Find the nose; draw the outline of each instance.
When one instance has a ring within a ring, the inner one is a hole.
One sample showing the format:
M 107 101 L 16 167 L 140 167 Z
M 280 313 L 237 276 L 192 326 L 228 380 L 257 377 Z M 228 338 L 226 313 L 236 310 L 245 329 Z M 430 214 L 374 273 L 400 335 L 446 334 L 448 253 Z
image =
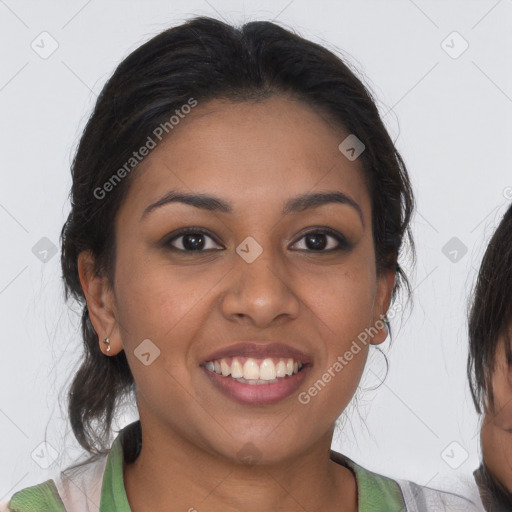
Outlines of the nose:
M 296 318 L 299 314 L 301 302 L 295 292 L 290 273 L 274 254 L 269 249 L 264 249 L 260 256 L 250 264 L 237 254 L 234 263 L 235 267 L 230 274 L 229 284 L 222 298 L 221 308 L 224 316 L 230 321 L 236 321 L 254 325 L 259 328 L 264 328 L 277 322 L 284 322 Z

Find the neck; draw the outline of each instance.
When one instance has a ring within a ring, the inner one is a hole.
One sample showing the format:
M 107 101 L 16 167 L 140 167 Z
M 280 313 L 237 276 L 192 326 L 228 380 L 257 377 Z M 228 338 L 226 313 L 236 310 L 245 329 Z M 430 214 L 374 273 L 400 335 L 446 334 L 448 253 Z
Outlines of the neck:
M 132 512 L 141 512 L 158 510 L 200 512 L 205 511 L 234 512 L 238 510 L 253 512 L 264 510 L 281 510 L 302 512 L 306 510 L 340 511 L 357 512 L 357 490 L 354 476 L 349 469 L 329 459 L 332 431 L 307 451 L 270 465 L 258 464 L 250 465 L 230 460 L 209 452 L 168 431 L 161 433 L 152 431 L 150 436 L 142 429 L 142 446 L 139 454 L 134 462 L 125 464 L 124 471 L 125 488 Z

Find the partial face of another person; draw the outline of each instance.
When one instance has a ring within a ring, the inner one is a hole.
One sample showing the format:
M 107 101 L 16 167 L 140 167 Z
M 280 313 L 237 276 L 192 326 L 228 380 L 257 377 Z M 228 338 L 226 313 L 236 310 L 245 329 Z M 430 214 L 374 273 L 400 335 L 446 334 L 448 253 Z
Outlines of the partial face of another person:
M 377 273 L 373 238 L 371 201 L 360 159 L 349 161 L 337 147 L 349 133 L 325 120 L 318 112 L 301 102 L 275 96 L 260 102 L 235 103 L 217 100 L 198 105 L 141 164 L 116 219 L 116 252 L 113 290 L 105 299 L 112 302 L 113 320 L 104 319 L 98 322 L 110 335 L 114 351 L 124 349 L 136 383 L 141 421 L 205 451 L 235 460 L 248 441 L 255 446 L 262 460 L 270 463 L 303 453 L 319 442 L 329 445 L 334 423 L 353 397 L 363 371 L 370 343 L 378 344 L 387 337 L 380 318 L 388 310 L 395 270 Z M 233 378 L 250 358 L 246 380 L 263 380 L 287 367 L 289 357 L 297 364 L 296 375 L 276 376 L 278 383 L 243 383 Z M 214 196 L 215 200 L 192 201 L 169 201 L 171 194 Z M 380 323 L 381 329 L 363 344 L 360 334 Z M 283 344 L 292 351 L 287 354 L 280 349 L 257 351 L 271 343 Z M 221 367 L 234 375 L 219 375 L 214 370 Z M 236 344 L 255 344 L 256 352 Z M 222 360 L 219 351 L 234 346 Z
M 506 341 L 504 335 L 500 340 L 496 352 L 496 362 L 492 382 L 494 397 L 494 412 L 488 411 L 484 416 L 481 434 L 482 455 L 487 466 L 494 476 L 512 493 L 512 368 L 507 364 L 505 345 Z M 512 339 L 512 325 L 510 330 L 510 339 Z

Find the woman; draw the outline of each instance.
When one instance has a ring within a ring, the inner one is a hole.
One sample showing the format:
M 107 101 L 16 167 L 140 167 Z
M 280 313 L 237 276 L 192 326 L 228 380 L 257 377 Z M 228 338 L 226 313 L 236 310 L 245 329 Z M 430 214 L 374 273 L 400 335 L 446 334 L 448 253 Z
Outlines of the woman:
M 510 438 L 512 430 L 512 383 L 510 366 L 512 362 L 512 302 L 511 298 L 512 282 L 512 206 L 510 206 L 492 237 L 484 256 L 479 272 L 469 315 L 469 329 L 470 351 L 468 362 L 468 371 L 473 399 L 478 413 L 484 415 L 481 431 L 482 463 L 474 474 L 486 510 L 494 512 L 512 511 L 512 445 Z
M 18 492 L 9 503 L 12 511 L 40 510 L 42 504 L 53 510 L 145 511 L 316 510 L 330 511 L 471 510 L 467 500 L 372 473 L 330 448 L 334 425 L 356 391 L 370 347 L 387 338 L 386 312 L 405 278 L 396 263 L 404 241 L 408 238 L 413 197 L 406 169 L 385 128 L 370 94 L 343 62 L 327 50 L 269 22 L 252 22 L 238 29 L 209 18 L 197 18 L 156 36 L 125 59 L 105 86 L 82 137 L 73 164 L 72 210 L 62 232 L 62 267 L 67 292 L 83 304 L 82 330 L 86 356 L 69 392 L 69 419 L 78 442 L 96 458 L 42 484 Z M 134 391 L 140 419 L 123 429 L 109 448 L 109 434 L 117 403 Z

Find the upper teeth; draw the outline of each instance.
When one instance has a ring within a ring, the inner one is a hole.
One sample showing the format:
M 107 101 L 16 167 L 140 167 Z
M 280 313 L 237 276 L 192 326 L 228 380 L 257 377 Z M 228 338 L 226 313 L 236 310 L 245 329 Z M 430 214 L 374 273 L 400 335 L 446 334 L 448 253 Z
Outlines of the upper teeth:
M 240 358 L 235 357 L 231 358 L 225 358 L 218 360 L 205 362 L 205 367 L 210 371 L 237 379 L 242 378 L 248 380 L 263 380 L 268 381 L 298 373 L 298 371 L 302 368 L 303 364 L 291 358 L 286 358 L 274 359 L 268 358 L 261 360 L 250 358 Z

